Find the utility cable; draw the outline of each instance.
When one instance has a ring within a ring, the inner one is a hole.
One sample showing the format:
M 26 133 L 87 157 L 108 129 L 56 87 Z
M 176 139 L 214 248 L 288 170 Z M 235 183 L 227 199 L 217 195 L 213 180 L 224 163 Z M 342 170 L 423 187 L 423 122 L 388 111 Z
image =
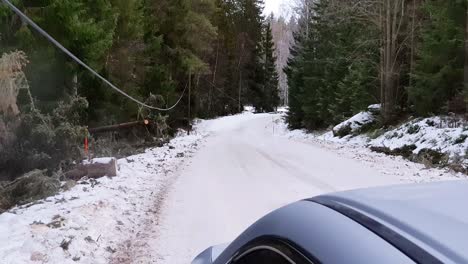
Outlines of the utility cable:
M 201 79 L 206 82 L 214 88 L 216 89 L 223 94 L 223 95 L 229 99 L 230 99 L 236 102 L 237 104 L 238 100 L 239 99 L 236 99 L 230 96 L 224 91 L 220 88 L 216 86 L 213 82 L 203 78 Z

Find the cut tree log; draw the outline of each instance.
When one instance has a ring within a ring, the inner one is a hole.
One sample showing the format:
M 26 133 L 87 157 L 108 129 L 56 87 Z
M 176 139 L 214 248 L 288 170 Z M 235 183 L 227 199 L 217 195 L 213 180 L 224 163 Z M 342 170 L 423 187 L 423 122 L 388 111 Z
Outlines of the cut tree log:
M 66 178 L 72 180 L 78 180 L 84 177 L 92 178 L 96 179 L 104 176 L 113 177 L 117 176 L 117 162 L 115 158 L 97 158 L 90 161 L 85 161 L 81 164 L 80 164 L 74 169 L 65 173 Z
M 124 123 L 120 124 L 105 126 L 101 127 L 93 128 L 88 129 L 89 133 L 93 134 L 109 132 L 116 131 L 120 129 L 125 129 L 134 127 L 139 126 L 146 126 L 150 124 L 150 121 L 148 120 L 145 120 L 141 121 L 137 121 Z

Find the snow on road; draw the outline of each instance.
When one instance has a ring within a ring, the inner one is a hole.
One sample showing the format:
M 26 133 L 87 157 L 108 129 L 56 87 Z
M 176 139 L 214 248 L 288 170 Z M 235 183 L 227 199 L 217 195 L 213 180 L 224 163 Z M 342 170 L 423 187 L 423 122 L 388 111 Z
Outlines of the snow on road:
M 458 178 L 445 171 L 424 168 L 420 165 L 405 161 L 401 158 L 372 153 L 368 150 L 318 141 L 305 135 L 297 135 L 286 130 L 281 115 L 244 113 L 245 114 L 198 122 L 195 134 L 176 137 L 170 144 L 160 148 L 150 149 L 146 153 L 119 160 L 120 173 L 118 177 L 83 182 L 69 191 L 28 207 L 17 208 L 0 216 L 0 263 L 139 263 L 180 264 L 189 263 L 195 255 L 211 245 L 229 242 L 255 221 L 267 213 L 279 207 L 298 200 L 329 192 L 365 187 L 412 182 Z
M 298 200 L 329 192 L 414 181 L 437 179 L 442 175 L 444 179 L 457 178 L 438 170 L 423 170 L 416 164 L 381 155 L 375 161 L 371 158 L 375 153 L 361 151 L 354 156 L 343 153 L 343 149 L 334 148 L 314 142 L 287 138 L 281 115 L 259 114 L 260 115 L 246 114 L 238 116 L 228 117 L 202 123 L 198 128 L 210 134 L 209 139 L 191 161 L 191 164 L 182 171 L 167 198 L 162 210 L 161 225 L 153 227 L 159 235 L 147 245 L 153 250 L 137 261 L 144 263 L 152 261 L 156 263 L 189 263 L 194 256 L 209 246 L 231 241 L 252 223 L 267 213 L 279 207 Z

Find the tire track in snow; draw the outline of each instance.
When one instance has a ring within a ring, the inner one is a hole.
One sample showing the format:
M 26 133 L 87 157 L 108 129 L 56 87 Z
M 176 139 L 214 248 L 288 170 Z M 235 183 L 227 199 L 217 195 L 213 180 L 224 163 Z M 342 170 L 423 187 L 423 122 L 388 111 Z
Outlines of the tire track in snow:
M 281 162 L 265 152 L 257 148 L 255 150 L 262 156 L 266 159 L 270 161 L 277 166 L 286 171 L 287 171 L 290 176 L 298 178 L 302 180 L 306 180 L 313 183 L 313 185 L 322 190 L 326 192 L 332 192 L 336 191 L 336 188 L 335 188 L 323 181 L 315 177 L 309 173 L 306 173 L 298 169 L 297 167 L 290 163 L 286 160 L 282 160 Z
M 188 161 L 196 152 L 199 148 L 200 140 L 197 141 L 190 144 L 184 152 L 180 152 L 177 155 L 184 153 L 184 157 L 178 159 L 175 163 L 177 164 L 169 164 L 170 170 L 165 170 L 163 180 L 160 184 L 159 188 L 153 192 L 151 199 L 154 207 L 148 208 L 143 219 L 139 222 L 139 227 L 135 234 L 120 243 L 115 253 L 109 261 L 110 264 L 122 264 L 145 263 L 156 263 L 157 257 L 154 258 L 147 254 L 152 251 L 148 242 L 157 238 L 161 221 L 163 207 L 167 196 L 173 187 L 185 165 Z
M 111 264 L 125 264 L 138 263 L 137 261 L 141 256 L 142 254 L 146 254 L 148 246 L 147 242 L 150 238 L 154 238 L 158 235 L 153 231 L 156 229 L 150 228 L 144 228 L 135 234 L 135 236 L 126 240 L 118 246 L 117 254 L 113 256 L 109 262 Z M 175 174 L 170 176 L 166 175 L 166 179 L 159 190 L 155 192 L 153 199 L 154 208 L 150 209 L 146 212 L 146 217 L 142 221 L 141 226 L 145 227 L 156 226 L 160 226 L 161 209 L 169 190 L 173 185 L 177 178 L 177 173 L 173 173 Z

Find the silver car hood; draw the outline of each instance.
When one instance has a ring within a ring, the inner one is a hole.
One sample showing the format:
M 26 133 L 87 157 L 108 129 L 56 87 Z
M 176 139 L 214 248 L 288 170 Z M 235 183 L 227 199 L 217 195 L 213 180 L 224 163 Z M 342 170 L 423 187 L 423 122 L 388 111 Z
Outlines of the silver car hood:
M 211 247 L 207 249 L 195 258 L 192 262 L 192 264 L 212 264 L 221 254 L 224 250 L 228 247 L 229 243 L 225 243 L 227 244 L 222 244 L 214 246 Z

